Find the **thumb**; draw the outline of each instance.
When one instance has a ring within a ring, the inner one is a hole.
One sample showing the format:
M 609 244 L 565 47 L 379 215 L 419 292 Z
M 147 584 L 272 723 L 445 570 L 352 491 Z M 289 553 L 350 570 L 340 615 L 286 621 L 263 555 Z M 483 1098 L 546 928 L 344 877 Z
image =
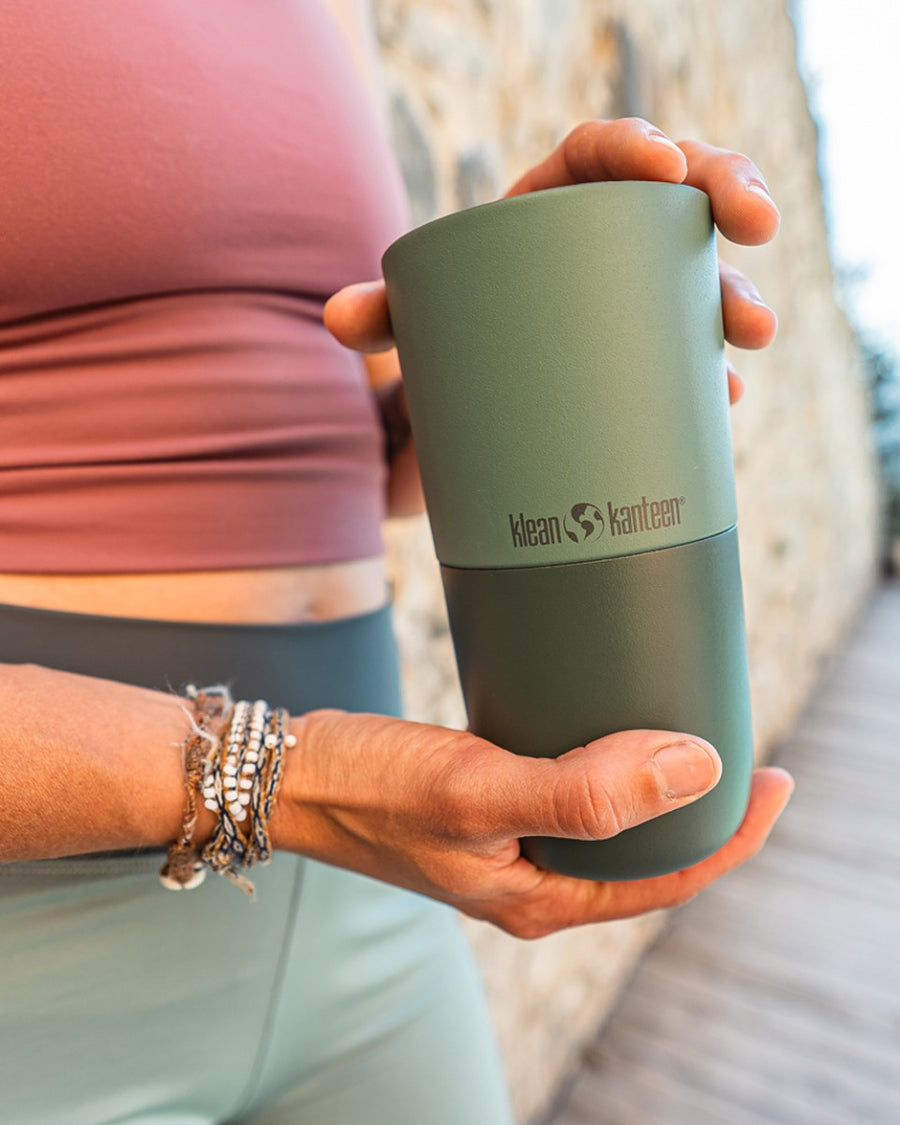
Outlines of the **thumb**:
M 612 837 L 623 830 L 694 801 L 714 787 L 721 777 L 722 763 L 715 749 L 704 740 L 682 733 L 642 730 L 614 733 L 552 759 L 536 759 L 512 755 L 505 765 L 504 776 L 491 778 L 495 806 L 505 809 L 504 826 L 509 836 L 539 835 L 591 840 Z
M 384 282 L 379 280 L 350 285 L 338 291 L 326 303 L 323 310 L 323 322 L 328 331 L 344 346 L 362 352 L 378 352 L 390 349 L 394 345 Z

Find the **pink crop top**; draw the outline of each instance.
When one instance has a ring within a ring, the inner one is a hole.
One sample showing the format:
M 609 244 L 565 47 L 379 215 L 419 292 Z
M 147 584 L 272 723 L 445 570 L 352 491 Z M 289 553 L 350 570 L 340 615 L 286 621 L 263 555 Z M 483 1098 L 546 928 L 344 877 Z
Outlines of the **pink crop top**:
M 346 283 L 378 277 L 380 252 L 404 228 L 406 216 L 397 172 L 330 18 L 313 0 L 24 0 L 0 6 L 0 570 L 8 572 L 130 572 L 296 565 L 363 558 L 380 553 L 384 474 L 380 425 L 360 358 L 336 344 L 320 323 L 324 299 Z

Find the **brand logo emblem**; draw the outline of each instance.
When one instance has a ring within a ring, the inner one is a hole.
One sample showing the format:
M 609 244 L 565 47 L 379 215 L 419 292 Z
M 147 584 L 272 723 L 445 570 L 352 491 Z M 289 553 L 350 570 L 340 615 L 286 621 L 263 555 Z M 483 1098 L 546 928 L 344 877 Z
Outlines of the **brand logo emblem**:
M 638 503 L 614 504 L 607 499 L 604 509 L 592 502 L 580 502 L 573 505 L 562 517 L 551 514 L 528 516 L 523 512 L 508 514 L 509 526 L 513 547 L 522 548 L 562 544 L 562 533 L 571 541 L 582 546 L 595 542 L 607 531 L 610 538 L 640 534 L 681 525 L 681 510 L 686 501 L 684 497 L 672 497 L 649 501 L 645 494 Z
M 596 541 L 604 532 L 604 520 L 599 507 L 591 503 L 581 502 L 574 505 L 564 517 L 563 527 L 568 538 L 575 543 L 584 544 Z

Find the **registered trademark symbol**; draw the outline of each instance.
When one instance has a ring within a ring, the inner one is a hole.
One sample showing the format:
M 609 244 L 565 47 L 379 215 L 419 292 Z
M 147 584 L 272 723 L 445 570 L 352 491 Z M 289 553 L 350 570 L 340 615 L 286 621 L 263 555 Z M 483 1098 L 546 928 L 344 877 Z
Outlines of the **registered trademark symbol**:
M 684 505 L 687 499 L 683 496 L 679 496 L 678 501 L 679 505 Z

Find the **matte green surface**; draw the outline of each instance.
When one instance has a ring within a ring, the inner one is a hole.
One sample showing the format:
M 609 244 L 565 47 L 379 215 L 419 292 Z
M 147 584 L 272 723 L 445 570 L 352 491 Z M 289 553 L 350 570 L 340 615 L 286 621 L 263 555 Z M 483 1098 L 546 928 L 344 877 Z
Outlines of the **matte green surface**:
M 631 829 L 610 840 L 593 842 L 546 839 L 528 841 L 529 853 L 541 866 L 590 879 L 625 879 L 647 877 L 682 868 L 717 850 L 737 830 L 748 800 L 753 751 L 737 537 L 735 528 L 703 541 L 624 558 L 549 567 L 488 570 L 441 568 L 470 726 L 476 733 L 518 753 L 552 757 L 606 734 L 623 729 L 654 728 L 694 733 L 714 743 L 724 763 L 723 777 L 715 789 L 694 804 Z
M 437 553 L 442 562 L 456 566 L 526 566 L 618 556 L 710 536 L 736 523 L 716 251 L 707 195 L 683 185 L 626 182 L 582 185 L 536 193 L 467 210 L 421 227 L 389 247 L 383 261 Z

